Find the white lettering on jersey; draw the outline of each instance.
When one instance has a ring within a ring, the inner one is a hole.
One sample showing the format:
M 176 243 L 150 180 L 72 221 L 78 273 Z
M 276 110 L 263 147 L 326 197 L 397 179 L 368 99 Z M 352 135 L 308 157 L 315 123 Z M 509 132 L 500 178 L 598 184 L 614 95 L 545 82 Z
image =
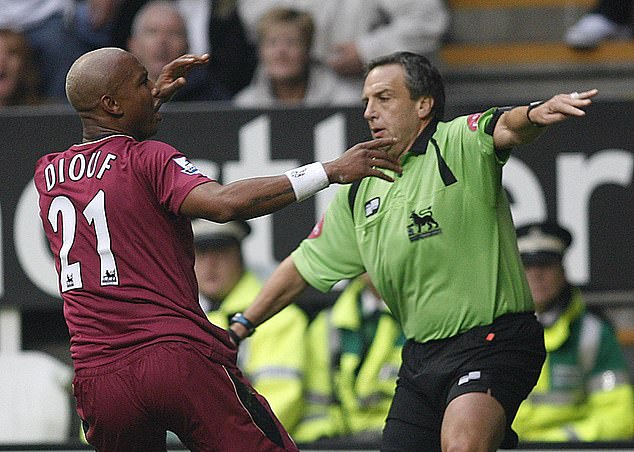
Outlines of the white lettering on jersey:
M 97 151 L 90 156 L 87 163 L 85 154 L 77 154 L 72 158 L 67 167 L 65 159 L 60 159 L 57 164 L 57 170 L 52 162 L 45 168 L 44 173 L 47 191 L 51 191 L 57 183 L 63 184 L 67 179 L 74 182 L 79 181 L 84 178 L 90 178 L 95 177 L 96 172 L 96 179 L 101 179 L 106 171 L 111 169 L 110 162 L 116 159 L 116 155 L 108 153 L 101 161 L 101 151 Z

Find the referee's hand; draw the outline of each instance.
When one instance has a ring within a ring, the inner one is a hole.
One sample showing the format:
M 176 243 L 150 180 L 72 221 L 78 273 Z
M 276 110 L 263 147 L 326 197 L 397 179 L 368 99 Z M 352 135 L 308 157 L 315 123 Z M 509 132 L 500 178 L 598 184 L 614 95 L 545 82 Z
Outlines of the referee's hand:
M 567 94 L 559 94 L 531 109 L 527 114 L 528 119 L 535 125 L 544 126 L 548 126 L 562 121 L 570 117 L 581 117 L 586 115 L 584 108 L 591 106 L 592 100 L 598 93 L 597 89 L 580 92 L 574 92 Z
M 240 324 L 234 323 L 228 328 L 227 327 L 227 332 L 232 343 L 238 348 L 241 342 L 248 334 L 248 330 Z

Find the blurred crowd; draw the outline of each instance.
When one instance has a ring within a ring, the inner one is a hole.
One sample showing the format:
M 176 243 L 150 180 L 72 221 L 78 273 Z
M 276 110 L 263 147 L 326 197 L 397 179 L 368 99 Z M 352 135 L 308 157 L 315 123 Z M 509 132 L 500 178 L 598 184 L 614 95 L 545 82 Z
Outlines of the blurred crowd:
M 178 94 L 176 101 L 235 101 L 236 105 L 246 107 L 285 105 L 340 105 L 358 102 L 364 64 L 371 58 L 397 50 L 409 50 L 435 57 L 449 25 L 449 14 L 444 0 L 349 0 L 345 2 L 334 0 L 313 1 L 265 0 L 24 0 L 20 1 L 0 0 L 0 106 L 65 102 L 65 76 L 73 60 L 87 51 L 110 46 L 120 47 L 133 52 L 147 68 L 152 79 L 164 64 L 185 53 L 210 54 L 210 64 L 190 75 L 187 87 Z
M 0 106 L 65 102 L 65 75 L 71 64 L 79 55 L 99 47 L 115 46 L 130 50 L 147 66 L 152 78 L 163 64 L 186 52 L 212 55 L 208 66 L 192 74 L 190 84 L 174 101 L 232 101 L 240 107 L 261 107 L 297 105 L 343 105 L 357 102 L 364 64 L 372 58 L 398 50 L 407 50 L 423 54 L 434 61 L 448 33 L 451 15 L 445 0 L 347 0 L 343 2 L 333 0 L 125 0 L 0 0 Z M 562 39 L 571 48 L 591 50 L 607 40 L 632 39 L 632 0 L 598 0 L 596 5 L 564 32 Z

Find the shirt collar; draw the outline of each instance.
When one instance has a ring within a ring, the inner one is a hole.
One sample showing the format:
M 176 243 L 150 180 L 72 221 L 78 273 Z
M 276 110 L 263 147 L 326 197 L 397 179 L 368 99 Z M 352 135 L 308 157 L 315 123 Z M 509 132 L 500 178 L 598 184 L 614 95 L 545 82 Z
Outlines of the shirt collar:
M 426 151 L 429 141 L 432 137 L 436 131 L 438 123 L 438 119 L 434 118 L 424 129 L 421 134 L 417 137 L 409 151 L 412 155 L 424 155 Z

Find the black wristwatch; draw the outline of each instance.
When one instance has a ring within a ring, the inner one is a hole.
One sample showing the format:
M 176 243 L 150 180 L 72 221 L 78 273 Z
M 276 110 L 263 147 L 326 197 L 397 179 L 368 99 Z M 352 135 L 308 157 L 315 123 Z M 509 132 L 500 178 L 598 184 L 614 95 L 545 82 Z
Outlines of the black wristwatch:
M 235 313 L 231 318 L 229 323 L 230 325 L 236 323 L 238 323 L 242 325 L 246 328 L 248 332 L 246 336 L 247 337 L 251 336 L 255 331 L 255 325 L 249 320 L 241 313 Z
M 529 103 L 528 106 L 526 113 L 527 118 L 530 124 L 531 123 L 533 126 L 538 127 L 545 127 L 545 125 L 534 122 L 531 120 L 529 114 L 531 110 L 535 108 L 544 103 L 544 101 L 536 101 Z

